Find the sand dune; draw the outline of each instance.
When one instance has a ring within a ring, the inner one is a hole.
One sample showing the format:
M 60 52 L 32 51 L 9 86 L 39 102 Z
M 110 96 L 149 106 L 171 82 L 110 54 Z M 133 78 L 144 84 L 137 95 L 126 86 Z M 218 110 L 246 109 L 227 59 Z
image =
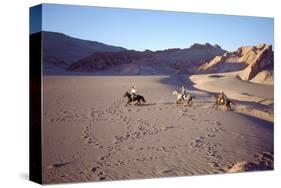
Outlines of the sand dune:
M 188 108 L 183 105 L 175 105 L 175 97 L 171 95 L 172 91 L 182 84 L 176 77 L 164 76 L 45 76 L 43 81 L 44 87 L 43 93 L 44 97 L 43 120 L 43 183 L 52 183 L 109 180 L 117 180 L 124 179 L 207 174 L 228 172 L 237 162 L 242 161 L 255 162 L 256 156 L 266 152 L 273 153 L 273 123 L 262 119 L 230 111 L 225 112 L 214 108 L 207 92 L 194 89 L 189 91 L 196 96 L 193 106 Z M 248 95 L 243 95 L 238 91 L 228 96 L 247 101 L 257 101 L 261 99 L 273 100 L 272 94 L 264 89 L 265 93 L 258 95 L 252 92 L 254 88 L 257 92 L 262 89 L 257 85 L 242 82 L 234 77 L 223 77 L 218 76 L 205 77 L 210 80 L 203 80 L 197 76 L 193 76 L 192 80 L 196 83 L 195 87 L 201 89 L 202 85 L 208 90 L 215 92 L 208 82 L 221 84 L 215 80 L 220 80 L 226 84 L 233 82 L 244 88 Z M 122 95 L 133 85 L 137 86 L 137 91 L 145 97 L 147 103 L 140 106 L 133 105 L 125 107 L 126 100 Z M 272 87 L 263 84 L 264 87 Z M 250 85 L 252 88 L 246 89 Z
M 254 83 L 265 84 L 273 85 L 273 71 L 268 71 L 264 70 L 264 71 L 259 72 L 254 78 L 250 80 L 250 81 Z
M 190 76 L 190 80 L 194 83 L 194 87 L 201 90 L 215 93 L 219 93 L 222 89 L 224 91 L 228 98 L 239 101 L 235 106 L 235 111 L 254 116 L 269 121 L 273 122 L 274 117 L 273 114 L 273 106 L 274 100 L 273 93 L 274 95 L 273 89 L 273 85 L 269 84 L 267 85 L 261 84 L 257 84 L 241 80 L 238 76 L 240 72 L 237 72 L 210 74 L 194 75 Z

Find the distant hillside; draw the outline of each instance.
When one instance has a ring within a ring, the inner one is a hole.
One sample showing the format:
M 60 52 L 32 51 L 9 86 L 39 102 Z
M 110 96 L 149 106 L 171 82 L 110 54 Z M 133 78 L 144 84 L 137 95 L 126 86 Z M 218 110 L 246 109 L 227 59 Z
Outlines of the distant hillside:
M 91 54 L 95 52 L 114 52 L 126 50 L 125 48 L 108 45 L 99 42 L 84 40 L 79 39 L 71 37 L 61 33 L 42 31 L 43 43 L 43 53 L 44 71 L 62 71 L 72 63 Z
M 271 75 L 272 77 L 273 69 L 273 56 L 272 45 L 261 44 L 256 46 L 246 46 L 238 48 L 235 52 L 228 52 L 220 56 L 216 56 L 215 58 L 199 67 L 199 71 L 202 73 L 219 73 L 223 72 L 242 71 L 239 75 L 241 79 L 250 81 L 251 80 L 255 81 L 259 80 L 261 82 L 264 77 L 264 80 L 268 80 Z M 255 80 L 255 76 L 259 76 L 256 78 Z
M 142 52 L 130 50 L 126 51 L 114 52 L 97 52 L 93 53 L 87 57 L 81 59 L 71 65 L 67 69 L 67 71 L 76 72 L 90 72 L 94 73 L 96 72 L 103 71 L 108 72 L 109 69 L 118 70 L 116 71 L 121 72 L 124 74 L 150 74 L 173 73 L 193 73 L 201 64 L 214 58 L 215 56 L 224 54 L 226 51 L 221 48 L 220 46 L 216 45 L 213 46 L 208 43 L 204 44 L 194 44 L 188 48 L 180 49 L 170 49 L 158 51 L 153 51 L 147 50 Z

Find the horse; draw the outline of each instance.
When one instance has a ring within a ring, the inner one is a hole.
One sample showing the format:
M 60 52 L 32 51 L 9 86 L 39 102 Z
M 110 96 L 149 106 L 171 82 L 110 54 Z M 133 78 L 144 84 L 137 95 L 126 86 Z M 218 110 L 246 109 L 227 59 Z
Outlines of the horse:
M 127 97 L 128 99 L 128 100 L 125 106 L 129 105 L 127 104 L 131 105 L 131 102 L 138 101 L 134 104 L 136 105 L 142 103 L 140 102 L 145 103 L 146 102 L 143 96 L 139 95 L 136 95 L 133 99 L 133 96 L 127 91 L 124 95 L 123 97 Z
M 227 107 L 228 110 L 232 110 L 231 105 L 231 104 L 235 105 L 236 104 L 232 101 L 226 98 L 223 98 L 223 99 L 220 97 L 216 95 L 212 96 L 212 98 L 215 102 L 214 106 L 215 104 L 218 108 L 219 105 L 223 105 Z
M 193 103 L 192 99 L 195 98 L 195 97 L 188 94 L 187 96 L 183 96 L 182 94 L 177 91 L 173 91 L 172 94 L 172 95 L 176 95 L 176 104 L 179 104 L 186 101 L 188 106 L 191 106 Z

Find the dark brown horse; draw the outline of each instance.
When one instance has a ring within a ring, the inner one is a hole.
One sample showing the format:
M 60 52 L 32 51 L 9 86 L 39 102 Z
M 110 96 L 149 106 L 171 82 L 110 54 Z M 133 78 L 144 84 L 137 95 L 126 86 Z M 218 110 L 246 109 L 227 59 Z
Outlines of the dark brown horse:
M 131 102 L 138 101 L 135 103 L 136 105 L 141 103 L 141 102 L 145 103 L 146 102 L 143 96 L 139 95 L 137 95 L 134 97 L 127 91 L 124 95 L 123 97 L 127 97 L 128 99 L 127 104 L 126 102 L 126 107 L 128 104 L 131 105 Z

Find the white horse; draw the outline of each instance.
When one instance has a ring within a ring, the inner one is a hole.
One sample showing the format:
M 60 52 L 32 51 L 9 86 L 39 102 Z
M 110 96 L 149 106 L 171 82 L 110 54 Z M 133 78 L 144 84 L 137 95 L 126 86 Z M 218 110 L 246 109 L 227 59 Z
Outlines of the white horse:
M 188 94 L 187 96 L 183 95 L 177 91 L 173 91 L 172 94 L 173 95 L 177 96 L 176 97 L 176 103 L 178 104 L 182 102 L 187 102 L 187 105 L 191 106 L 193 104 L 192 99 L 195 97 Z

